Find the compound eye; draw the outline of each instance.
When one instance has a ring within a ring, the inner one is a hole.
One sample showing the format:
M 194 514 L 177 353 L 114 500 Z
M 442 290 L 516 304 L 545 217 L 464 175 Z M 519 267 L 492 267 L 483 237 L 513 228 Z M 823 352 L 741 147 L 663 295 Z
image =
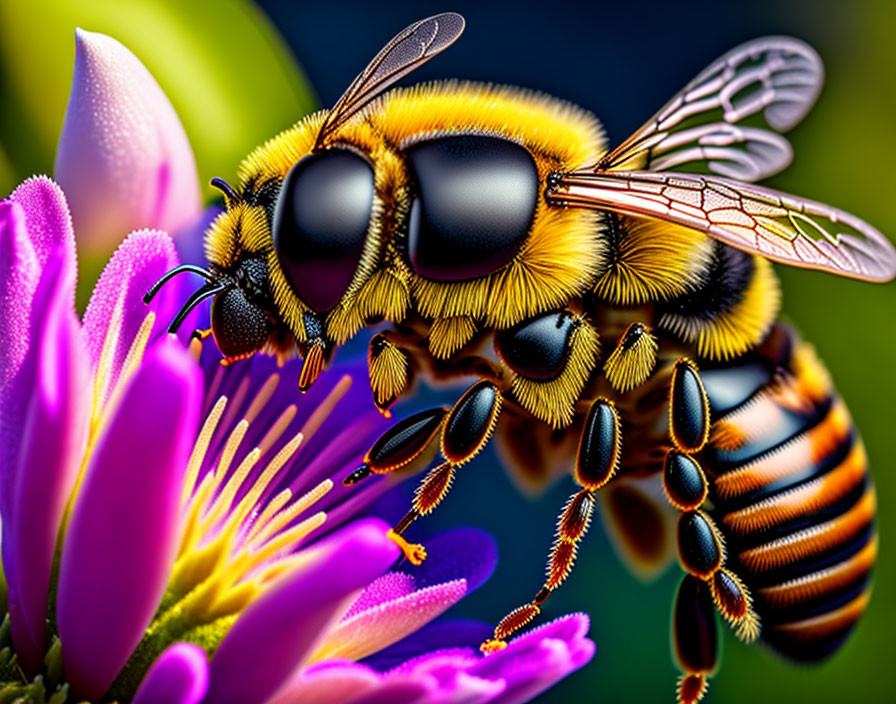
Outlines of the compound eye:
M 214 298 L 211 309 L 211 321 L 214 338 L 222 354 L 229 358 L 239 358 L 247 356 L 257 351 L 265 344 L 273 330 L 273 323 L 266 312 L 248 300 L 242 290 L 236 287 L 225 290 Z
M 413 271 L 426 278 L 439 281 L 461 281 L 485 276 L 501 269 L 512 261 L 526 240 L 536 209 L 539 190 L 538 170 L 532 157 L 524 147 L 501 138 L 479 135 L 445 136 L 421 142 L 405 150 L 418 193 L 408 219 L 408 257 Z
M 374 200 L 374 173 L 370 164 L 360 156 L 345 150 L 333 150 L 305 157 L 292 168 L 283 183 L 277 203 L 273 221 L 273 242 L 280 264 L 297 295 L 316 311 L 324 312 L 336 305 L 351 283 L 362 255 Z

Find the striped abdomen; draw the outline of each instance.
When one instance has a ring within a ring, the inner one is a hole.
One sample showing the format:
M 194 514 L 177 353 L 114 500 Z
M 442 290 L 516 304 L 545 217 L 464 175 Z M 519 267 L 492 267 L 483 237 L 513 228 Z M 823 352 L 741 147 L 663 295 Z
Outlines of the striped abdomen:
M 713 413 L 712 434 L 703 459 L 712 477 L 713 514 L 727 541 L 729 566 L 736 571 L 751 590 L 762 627 L 762 638 L 781 654 L 798 661 L 819 661 L 834 652 L 845 640 L 866 606 L 870 591 L 870 575 L 878 546 L 874 527 L 875 497 L 863 445 L 842 400 L 837 396 L 824 369 L 809 346 L 798 340 L 790 330 L 779 325 L 752 359 L 727 368 L 702 372 Z

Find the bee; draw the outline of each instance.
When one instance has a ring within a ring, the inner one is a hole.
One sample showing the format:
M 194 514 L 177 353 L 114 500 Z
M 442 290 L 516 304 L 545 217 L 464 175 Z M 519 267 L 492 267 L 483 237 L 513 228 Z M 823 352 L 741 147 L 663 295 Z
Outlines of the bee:
M 462 16 L 448 12 L 416 22 L 392 39 L 329 110 L 312 114 L 250 154 L 240 168 L 237 188 L 215 179 L 227 206 L 206 235 L 207 269 L 184 266 L 169 272 L 147 295 L 148 300 L 172 276 L 191 270 L 207 279 L 172 322 L 173 331 L 199 301 L 212 296 L 210 333 L 228 362 L 262 352 L 285 355 L 294 347 L 303 359 L 298 386 L 307 391 L 336 349 L 363 329 L 385 324 L 370 340 L 368 360 L 373 401 L 384 412 L 409 393 L 415 378 L 477 377 L 453 407 L 430 408 L 398 421 L 373 445 L 345 485 L 433 460 L 414 497 L 411 510 L 389 533 L 413 565 L 426 558 L 425 550 L 403 537 L 413 521 L 435 510 L 463 466 L 496 434 L 502 453 L 528 477 L 541 476 L 568 457 L 577 488 L 561 511 L 543 587 L 501 621 L 481 650 L 492 653 L 537 616 L 546 600 L 568 578 L 600 492 L 606 499 L 603 513 L 625 554 L 644 570 L 656 562 L 658 523 L 647 519 L 641 482 L 656 480 L 677 517 L 676 550 L 684 573 L 673 607 L 673 645 L 680 670 L 677 701 L 689 704 L 702 698 L 718 660 L 717 611 L 745 641 L 762 640 L 789 659 L 816 663 L 838 649 L 866 607 L 876 553 L 875 496 L 863 444 L 822 363 L 793 330 L 777 321 L 781 297 L 771 261 L 872 281 L 889 281 L 896 273 L 896 252 L 879 230 L 836 208 L 752 184 L 787 167 L 793 152 L 783 133 L 803 119 L 819 93 L 823 72 L 817 53 L 797 39 L 757 38 L 727 53 L 701 73 L 628 140 L 609 151 L 598 119 L 583 109 L 549 96 L 513 88 L 448 80 L 386 91 L 400 78 L 450 46 L 465 28 Z

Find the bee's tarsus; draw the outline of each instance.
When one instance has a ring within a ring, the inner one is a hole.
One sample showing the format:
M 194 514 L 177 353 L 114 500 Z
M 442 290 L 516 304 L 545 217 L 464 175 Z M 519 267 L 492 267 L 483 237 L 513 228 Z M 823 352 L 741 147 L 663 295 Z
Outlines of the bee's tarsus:
M 318 378 L 325 367 L 324 350 L 324 343 L 320 340 L 315 340 L 311 344 L 304 358 L 303 363 L 298 382 L 298 386 L 301 393 L 306 393 Z
M 343 479 L 343 486 L 351 486 L 358 483 L 368 477 L 371 473 L 371 469 L 365 464 L 355 470 Z

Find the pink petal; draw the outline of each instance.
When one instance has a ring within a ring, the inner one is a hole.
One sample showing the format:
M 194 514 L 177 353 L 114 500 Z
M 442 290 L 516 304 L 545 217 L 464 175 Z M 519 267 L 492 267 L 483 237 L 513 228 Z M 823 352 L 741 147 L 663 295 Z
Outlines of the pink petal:
M 53 251 L 58 251 L 64 263 L 60 273 L 74 280 L 75 272 L 74 238 L 67 204 L 60 188 L 47 177 L 36 177 L 27 180 L 16 189 L 8 200 L 0 201 L 0 339 L 4 340 L 0 348 L 0 467 L 0 475 L 9 475 L 12 471 L 15 449 L 18 445 L 24 411 L 21 402 L 30 387 L 29 380 L 22 378 L 21 369 L 32 333 L 33 299 L 42 269 Z M 0 482 L 0 503 L 6 502 L 11 495 L 6 485 Z M 74 295 L 72 286 L 71 303 L 73 307 Z
M 96 371 L 107 336 L 111 329 L 118 334 L 109 374 L 108 390 L 114 386 L 135 336 L 148 313 L 153 310 L 157 315 L 150 341 L 162 334 L 180 306 L 183 280 L 170 281 L 148 305 L 143 302 L 144 293 L 166 272 L 178 264 L 178 257 L 172 240 L 166 233 L 158 231 L 138 231 L 130 234 L 117 249 L 105 267 L 94 289 L 83 318 L 83 328 L 92 371 Z M 119 308 L 119 325 L 111 327 Z
M 466 593 L 466 580 L 461 579 L 421 589 L 388 602 L 379 604 L 342 621 L 329 631 L 327 637 L 313 657 L 314 660 L 337 658 L 359 660 L 400 640 L 434 619 L 460 600 Z
M 28 238 L 24 210 L 20 204 L 8 200 L 0 201 L 0 332 L 3 342 L 0 346 L 0 507 L 4 519 L 8 520 L 10 503 L 12 499 L 12 481 L 25 409 L 26 393 L 16 393 L 16 388 L 26 389 L 30 385 L 21 381 L 22 367 L 27 353 L 31 324 L 31 304 L 40 276 L 40 267 L 32 244 Z
M 76 53 L 72 88 L 56 158 L 55 175 L 69 199 L 79 243 L 90 253 L 109 252 L 126 232 L 140 228 L 158 228 L 173 232 L 185 227 L 200 214 L 200 194 L 195 161 L 185 132 L 171 104 L 151 74 L 127 48 L 111 37 L 78 29 L 76 33 Z
M 471 675 L 467 671 L 472 664 L 476 662 L 477 656 L 471 653 L 460 654 L 447 652 L 443 653 L 436 652 L 419 658 L 410 668 L 397 668 L 388 674 L 389 677 L 401 674 L 417 678 L 424 677 L 434 678 L 438 683 L 438 693 L 430 699 L 441 704 L 484 704 L 493 700 L 504 692 L 507 683 L 502 679 L 485 679 Z
M 206 653 L 198 646 L 186 643 L 176 643 L 164 651 L 155 662 L 144 678 L 133 700 L 133 704 L 198 704 L 205 695 L 208 685 L 208 665 Z
M 470 674 L 487 679 L 503 678 L 508 686 L 505 691 L 494 704 L 518 704 L 528 701 L 570 673 L 586 664 L 594 655 L 595 645 L 587 636 L 589 620 L 585 614 L 573 613 L 533 629 L 509 642 L 505 649 L 485 657 L 469 669 Z
M 75 238 L 69 207 L 62 189 L 51 179 L 45 176 L 35 176 L 21 183 L 10 196 L 10 200 L 20 204 L 24 211 L 27 224 L 28 236 L 34 248 L 39 266 L 44 266 L 52 251 L 61 246 L 64 252 L 66 267 L 76 268 Z
M 305 661 L 334 622 L 341 617 L 362 588 L 381 575 L 399 557 L 398 547 L 386 536 L 388 525 L 377 519 L 365 519 L 349 525 L 308 549 L 308 560 L 300 567 L 284 576 L 242 613 L 223 640 L 211 663 L 209 691 L 206 704 L 240 703 L 265 700 L 276 692 Z
M 49 290 L 49 303 L 41 318 L 35 321 L 34 336 L 40 343 L 30 348 L 26 365 L 35 368 L 14 480 L 14 499 L 11 520 L 6 515 L 8 536 L 15 536 L 14 544 L 6 552 L 7 577 L 12 584 L 10 591 L 10 611 L 12 635 L 18 657 L 29 674 L 37 672 L 45 651 L 45 622 L 49 580 L 59 524 L 77 476 L 86 443 L 90 403 L 87 363 L 81 340 L 80 327 L 71 302 L 74 285 L 72 268 L 65 265 L 60 256 L 47 263 L 35 298 L 42 298 Z
M 179 512 L 183 475 L 198 425 L 202 386 L 200 370 L 178 342 L 166 338 L 151 348 L 128 385 L 114 415 L 109 420 L 94 449 L 71 516 L 62 552 L 57 601 L 58 625 L 66 678 L 78 695 L 95 701 L 105 692 L 142 637 L 162 597 L 176 552 L 179 535 Z
M 389 572 L 373 582 L 364 590 L 345 615 L 343 621 L 380 604 L 409 595 L 415 591 L 415 581 L 413 577 L 401 572 Z
M 309 668 L 296 676 L 273 697 L 264 704 L 295 704 L 299 702 L 313 702 L 317 704 L 344 704 L 380 686 L 382 675 L 367 666 L 349 662 L 327 662 L 324 667 Z

